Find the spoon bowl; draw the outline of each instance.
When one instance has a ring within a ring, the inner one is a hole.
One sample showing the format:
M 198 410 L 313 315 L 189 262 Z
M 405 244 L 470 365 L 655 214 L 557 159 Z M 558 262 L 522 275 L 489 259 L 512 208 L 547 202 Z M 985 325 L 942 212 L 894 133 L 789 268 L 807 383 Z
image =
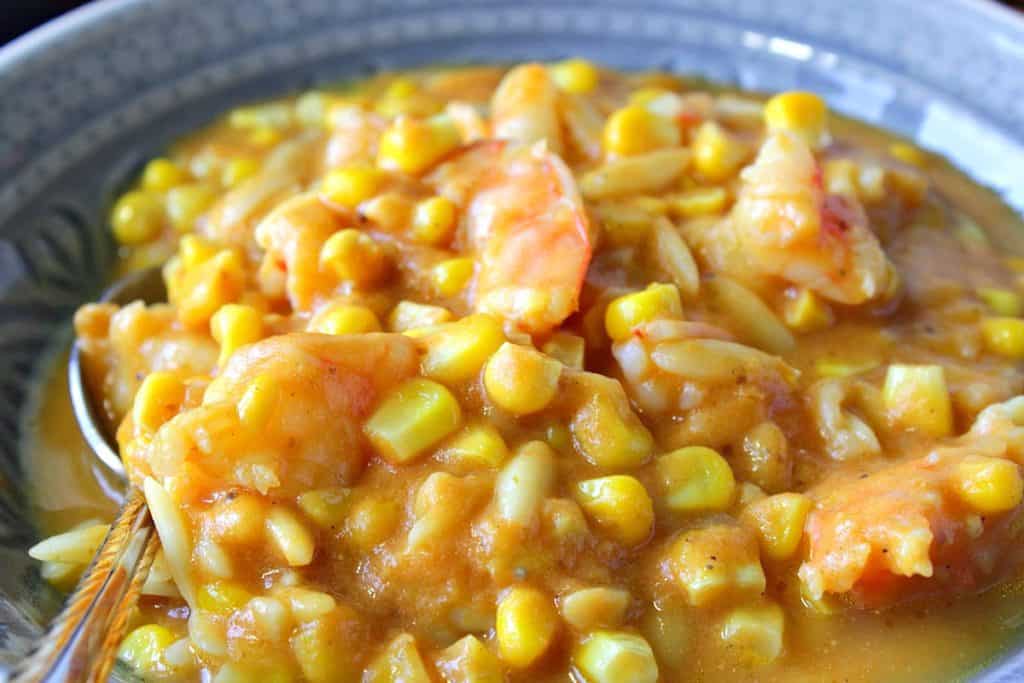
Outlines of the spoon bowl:
M 117 451 L 116 441 L 102 416 L 102 410 L 89 391 L 84 373 L 80 345 L 75 341 L 70 352 L 68 367 L 68 381 L 72 409 L 82 434 L 95 456 L 112 472 L 123 481 L 128 480 L 123 463 Z M 100 301 L 124 305 L 137 300 L 147 304 L 166 302 L 167 293 L 160 268 L 153 267 L 131 273 L 118 280 L 102 293 Z

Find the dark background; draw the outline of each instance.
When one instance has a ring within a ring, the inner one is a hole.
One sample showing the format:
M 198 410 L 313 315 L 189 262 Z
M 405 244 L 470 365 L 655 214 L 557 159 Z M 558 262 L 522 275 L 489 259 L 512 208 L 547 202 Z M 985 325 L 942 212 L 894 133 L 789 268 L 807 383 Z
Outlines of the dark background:
M 87 0 L 0 0 L 0 45 L 40 24 L 62 13 L 81 5 L 86 4 Z M 1024 10 L 1024 0 L 1003 0 L 1003 4 L 1019 9 Z M 923 2 L 933 2 L 938 0 L 919 0 Z

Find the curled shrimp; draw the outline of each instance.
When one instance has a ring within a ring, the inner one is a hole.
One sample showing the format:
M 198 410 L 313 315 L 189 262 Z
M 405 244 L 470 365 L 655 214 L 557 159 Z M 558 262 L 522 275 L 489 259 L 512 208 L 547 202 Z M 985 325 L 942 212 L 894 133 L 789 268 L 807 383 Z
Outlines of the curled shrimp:
M 244 488 L 277 498 L 292 498 L 317 483 L 350 484 L 359 475 L 372 452 L 362 435 L 361 427 L 381 396 L 417 372 L 420 355 L 413 341 L 401 335 L 381 334 L 339 336 L 296 333 L 274 336 L 246 347 L 232 356 L 220 375 L 209 384 L 199 405 L 183 406 L 181 412 L 151 432 L 143 425 L 133 424 L 130 412 L 117 435 L 131 479 L 139 484 L 147 476 L 174 483 L 172 493 L 181 500 L 193 501 L 233 488 Z M 246 392 L 264 405 L 259 411 L 247 410 Z
M 516 67 L 507 73 L 495 91 L 491 103 L 491 118 L 495 137 L 527 144 L 546 140 L 549 149 L 559 155 L 563 148 L 560 122 L 558 112 L 558 89 L 544 65 L 533 63 Z
M 437 170 L 431 179 L 448 196 L 465 207 L 467 243 L 480 263 L 472 298 L 475 310 L 495 314 L 531 333 L 542 333 L 557 326 L 578 308 L 581 286 L 592 254 L 587 216 L 571 173 L 562 160 L 547 150 L 543 142 L 528 147 L 496 140 L 472 145 Z
M 791 392 L 798 373 L 778 357 L 736 342 L 728 332 L 708 323 L 663 319 L 649 322 L 635 328 L 631 337 L 613 345 L 612 353 L 620 368 L 630 397 L 647 413 L 673 417 L 672 424 L 660 436 L 673 447 L 698 443 L 717 447 L 731 443 L 736 434 L 774 417 L 775 412 L 793 407 Z
M 737 201 L 730 215 L 707 233 L 701 241 L 705 255 L 717 268 L 747 281 L 776 277 L 806 287 L 826 298 L 844 304 L 857 304 L 878 298 L 886 292 L 892 275 L 891 267 L 859 204 L 853 199 L 837 195 L 827 195 L 822 186 L 820 169 L 806 144 L 787 132 L 773 132 L 766 139 L 754 163 L 743 171 Z

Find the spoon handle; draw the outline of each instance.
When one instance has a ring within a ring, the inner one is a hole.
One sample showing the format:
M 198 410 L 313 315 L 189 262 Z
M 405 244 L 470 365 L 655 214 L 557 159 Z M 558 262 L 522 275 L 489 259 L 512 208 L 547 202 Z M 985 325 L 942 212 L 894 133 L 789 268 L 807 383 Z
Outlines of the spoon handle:
M 48 632 L 15 671 L 11 679 L 13 683 L 80 683 L 105 683 L 113 666 L 117 648 L 124 634 L 129 614 L 136 602 L 159 544 L 143 494 L 136 486 L 132 488 L 96 557 L 62 611 L 54 621 Z

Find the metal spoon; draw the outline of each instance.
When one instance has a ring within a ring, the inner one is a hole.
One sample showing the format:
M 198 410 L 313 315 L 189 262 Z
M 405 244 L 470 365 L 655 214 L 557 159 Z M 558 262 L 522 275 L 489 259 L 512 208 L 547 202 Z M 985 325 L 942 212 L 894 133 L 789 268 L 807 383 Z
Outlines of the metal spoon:
M 80 347 L 77 341 L 73 346 L 69 357 L 68 380 L 72 409 L 83 436 L 95 455 L 114 473 L 123 480 L 127 479 L 123 464 L 117 452 L 116 440 L 101 417 L 101 413 L 88 390 L 83 372 Z M 118 280 L 101 295 L 100 301 L 123 305 L 139 300 L 149 304 L 167 301 L 167 291 L 160 269 L 155 267 L 132 273 Z
M 159 544 L 144 497 L 140 489 L 129 484 L 131 488 L 99 551 L 74 592 L 43 638 L 11 674 L 13 683 L 39 682 L 66 683 L 79 682 L 106 683 L 113 666 L 116 651 L 123 637 L 130 609 L 136 602 Z M 73 412 L 85 439 L 98 459 L 125 482 L 127 477 L 113 437 L 98 416 L 102 414 L 85 383 L 79 347 L 76 341 L 69 356 L 69 387 Z M 138 300 L 148 303 L 166 301 L 166 292 L 159 268 L 153 268 L 133 273 L 119 280 L 104 292 L 101 301 L 123 304 Z

